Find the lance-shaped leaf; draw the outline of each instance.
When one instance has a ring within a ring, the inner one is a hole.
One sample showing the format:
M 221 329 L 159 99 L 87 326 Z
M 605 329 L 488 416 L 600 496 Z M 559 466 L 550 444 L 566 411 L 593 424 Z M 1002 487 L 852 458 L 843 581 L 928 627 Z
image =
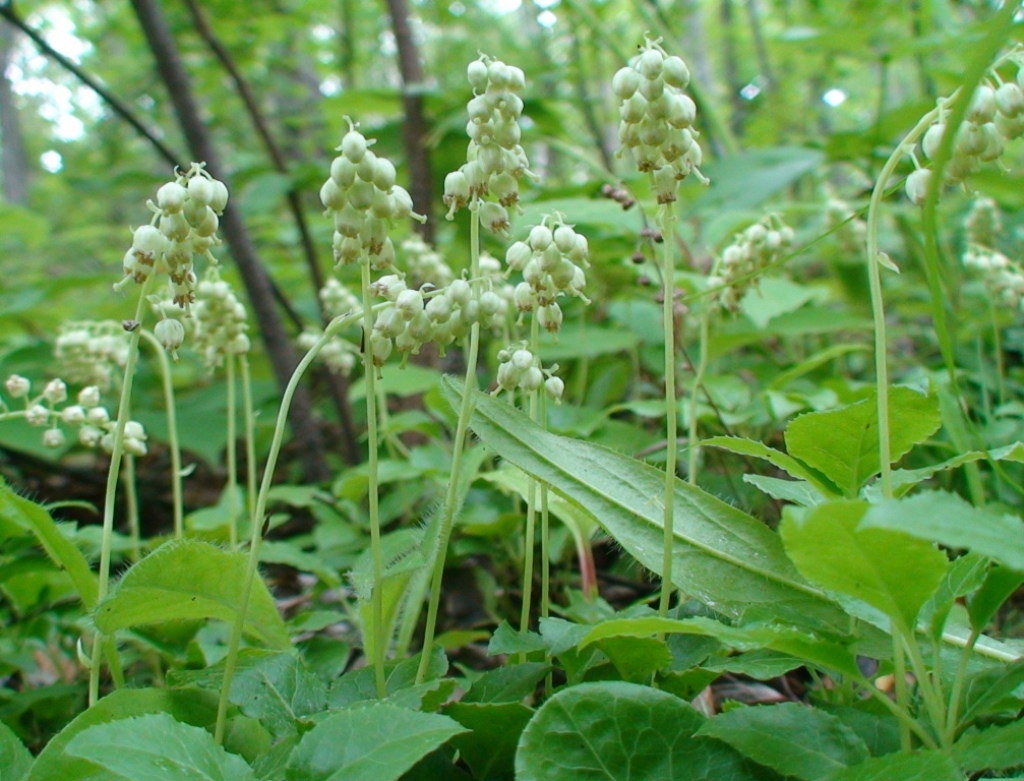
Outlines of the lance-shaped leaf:
M 762 614 L 778 616 L 801 626 L 840 628 L 844 632 L 849 622 L 838 606 L 805 581 L 785 555 L 777 535 L 753 517 L 678 479 L 675 484 L 672 580 L 681 589 L 717 611 L 735 618 Z M 656 468 L 600 446 L 551 434 L 505 403 L 477 391 L 471 428 L 496 453 L 590 513 L 599 524 L 645 567 L 657 573 L 662 567 L 664 473 Z M 452 382 L 442 381 L 450 401 L 457 401 L 460 391 Z

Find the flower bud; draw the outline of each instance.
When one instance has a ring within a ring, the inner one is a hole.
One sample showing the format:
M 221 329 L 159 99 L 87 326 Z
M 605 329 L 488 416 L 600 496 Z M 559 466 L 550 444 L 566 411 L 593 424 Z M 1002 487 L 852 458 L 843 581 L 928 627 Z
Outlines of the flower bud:
M 141 261 L 144 257 L 151 264 L 166 251 L 169 245 L 167 237 L 156 227 L 149 225 L 143 225 L 136 229 L 133 235 L 132 250 Z
M 930 183 L 932 176 L 931 170 L 924 168 L 917 169 L 908 176 L 905 183 L 905 188 L 908 198 L 917 205 L 923 205 Z
M 53 379 L 45 387 L 43 393 L 44 398 L 52 405 L 58 404 L 66 401 L 68 397 L 66 384 L 61 379 Z
M 467 78 L 471 86 L 476 90 L 483 90 L 487 87 L 488 73 L 488 66 L 481 60 L 477 60 L 470 63 L 467 68 Z
M 160 321 L 154 326 L 154 333 L 157 339 L 160 343 L 171 355 L 176 357 L 176 351 L 184 343 L 185 333 L 184 325 L 177 319 L 168 318 Z
M 356 164 L 348 158 L 343 155 L 338 155 L 332 162 L 330 172 L 330 178 L 334 181 L 337 186 L 343 190 L 351 186 L 355 180 L 356 174 Z
M 649 80 L 653 80 L 659 78 L 662 72 L 664 57 L 661 52 L 656 49 L 647 49 L 641 54 L 636 66 L 637 71 L 644 77 Z
M 387 159 L 378 157 L 375 162 L 372 180 L 375 186 L 381 190 L 388 191 L 395 185 L 396 177 L 396 171 L 394 165 Z
M 25 419 L 30 425 L 37 426 L 45 426 L 49 418 L 49 410 L 43 405 L 36 404 L 28 408 L 25 413 Z
M 364 136 L 356 130 L 350 130 L 343 138 L 341 143 L 340 150 L 343 156 L 352 162 L 357 163 L 362 160 L 367 151 L 367 142 Z
M 27 378 L 13 373 L 5 382 L 5 387 L 7 391 L 12 398 L 21 398 L 27 396 L 31 389 L 31 383 Z
M 62 447 L 66 441 L 63 431 L 57 428 L 51 428 L 44 432 L 42 439 L 44 447 L 53 449 Z
M 85 422 L 86 416 L 85 408 L 79 405 L 72 405 L 64 408 L 61 412 L 61 417 L 63 424 L 75 426 L 80 425 Z
M 327 179 L 322 186 L 319 193 L 321 202 L 326 209 L 335 210 L 341 209 L 345 204 L 345 196 L 343 192 L 336 182 L 333 177 Z
M 222 214 L 226 206 L 229 199 L 229 195 L 227 187 L 222 181 L 215 179 L 211 179 L 211 185 L 213 192 L 209 205 L 218 215 Z
M 997 89 L 994 95 L 995 104 L 999 113 L 1007 117 L 1016 117 L 1024 112 L 1024 92 L 1016 83 L 1010 82 L 1006 82 Z
M 535 391 L 540 388 L 544 381 L 544 377 L 542 372 L 537 366 L 531 366 L 524 371 L 522 377 L 520 378 L 519 385 L 524 391 L 531 392 Z
M 79 441 L 83 446 L 92 448 L 98 445 L 103 434 L 102 430 L 90 425 L 85 425 L 80 428 L 78 434 Z
M 406 289 L 399 294 L 395 301 L 396 309 L 404 320 L 410 320 L 425 309 L 422 295 L 419 290 L 410 289 Z
M 164 213 L 177 213 L 181 211 L 185 202 L 188 197 L 188 192 L 186 188 L 176 182 L 168 182 L 160 187 L 157 192 L 157 205 Z
M 214 193 L 214 189 L 210 180 L 204 175 L 198 174 L 190 177 L 187 188 L 190 200 L 197 204 L 204 206 L 208 206 L 213 199 Z
M 529 246 L 536 252 L 543 252 L 552 242 L 554 237 L 551 229 L 544 225 L 537 225 L 531 229 L 528 239 Z
M 87 386 L 80 391 L 77 397 L 79 404 L 86 409 L 90 409 L 99 405 L 101 395 L 100 390 L 96 385 Z
M 562 379 L 556 376 L 551 376 L 546 379 L 544 383 L 545 390 L 548 395 L 557 402 L 561 401 L 564 391 L 564 383 Z
M 684 89 L 688 86 L 690 79 L 690 72 L 684 61 L 679 57 L 674 55 L 665 58 L 662 64 L 662 71 L 665 82 L 669 85 L 680 89 Z
M 621 100 L 627 100 L 635 94 L 640 86 L 641 76 L 634 68 L 628 67 L 623 67 L 618 70 L 613 77 L 612 82 L 612 91 Z

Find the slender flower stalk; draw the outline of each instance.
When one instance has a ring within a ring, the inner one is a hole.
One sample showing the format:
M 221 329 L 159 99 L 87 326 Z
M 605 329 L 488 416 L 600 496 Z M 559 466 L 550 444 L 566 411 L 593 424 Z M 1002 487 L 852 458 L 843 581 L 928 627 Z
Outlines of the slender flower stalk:
M 678 411 L 675 382 L 676 360 L 674 303 L 675 283 L 674 240 L 674 215 L 668 207 L 663 206 L 659 214 L 664 238 L 662 275 L 663 279 L 663 329 L 665 341 L 664 356 L 666 432 L 666 452 L 665 481 L 663 499 L 663 541 L 662 586 L 659 602 L 659 615 L 667 616 L 673 586 L 672 568 L 673 560 L 674 504 L 678 449 Z M 691 466 L 695 459 L 695 441 L 691 441 Z M 691 420 L 691 429 L 695 426 Z
M 183 536 L 183 516 L 182 463 L 176 416 L 176 407 L 171 369 L 166 350 L 154 333 L 143 329 L 142 336 L 153 348 L 160 369 L 165 411 L 167 416 L 168 447 L 171 461 L 171 473 L 172 503 L 174 538 L 180 540 Z
M 237 442 L 236 377 L 236 356 L 228 355 L 226 361 L 226 437 L 225 448 L 227 472 L 226 490 L 228 494 L 228 519 L 229 545 L 231 550 L 236 550 L 238 543 L 238 523 L 239 509 L 238 505 Z

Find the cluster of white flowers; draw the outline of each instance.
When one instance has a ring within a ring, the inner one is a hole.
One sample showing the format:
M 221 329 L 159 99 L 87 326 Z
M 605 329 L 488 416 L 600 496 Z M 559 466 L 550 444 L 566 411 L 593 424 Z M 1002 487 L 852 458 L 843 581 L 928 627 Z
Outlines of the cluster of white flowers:
M 359 350 L 355 344 L 334 334 L 321 348 L 317 357 L 327 368 L 330 372 L 343 376 L 348 376 L 356 365 Z M 323 336 L 323 330 L 308 327 L 297 337 L 297 344 L 302 350 L 309 351 Z
M 865 221 L 859 218 L 849 204 L 839 198 L 831 198 L 826 202 L 825 219 L 827 228 L 832 231 L 837 240 L 844 249 L 852 254 L 859 254 L 863 249 L 867 231 L 867 225 Z
M 1002 156 L 1006 143 L 1024 135 L 1024 67 L 1019 67 L 1015 81 L 1002 82 L 993 71 L 996 86 L 987 81 L 979 85 L 972 96 L 966 117 L 957 129 L 951 157 L 945 171 L 946 184 L 957 184 L 979 169 L 982 163 L 994 162 Z M 921 151 L 930 160 L 934 159 L 947 129 L 948 99 L 940 99 L 938 119 L 926 131 L 921 141 Z M 923 204 L 932 176 L 931 170 L 918 164 L 915 157 L 916 170 L 907 177 L 904 188 L 910 200 L 919 205 Z
M 219 221 L 228 200 L 228 192 L 224 183 L 211 177 L 204 169 L 204 164 L 193 163 L 189 170 L 159 188 L 155 203 L 151 200 L 146 204 L 156 216 L 153 224 L 141 226 L 134 231 L 132 245 L 125 255 L 123 263 L 124 278 L 116 287 L 121 288 L 130 281 L 142 284 L 155 272 L 168 274 L 173 302 L 186 311 L 194 301 L 197 277 L 192 263 L 195 255 L 212 257 L 209 250 L 220 241 L 216 237 Z
M 421 220 L 426 219 L 414 213 L 412 199 L 408 192 L 396 183 L 395 166 L 386 159 L 378 156 L 369 149 L 375 141 L 366 139 L 358 130 L 358 126 L 346 117 L 350 127 L 337 150 L 341 153 L 332 161 L 330 176 L 320 189 L 321 201 L 334 222 L 333 252 L 336 264 L 347 265 L 367 258 L 371 268 L 380 271 L 392 269 L 396 251 L 387 232 L 394 221 L 410 217 Z
M 81 321 L 63 323 L 55 340 L 54 351 L 55 357 L 61 366 L 61 372 L 70 382 L 97 386 L 103 390 L 110 389 L 116 371 L 124 366 L 127 361 L 129 348 L 127 334 L 122 324 L 114 321 Z
M 510 246 L 506 254 L 506 263 L 510 270 L 521 271 L 524 280 L 515 287 L 514 298 L 515 304 L 519 312 L 535 312 L 541 326 L 550 331 L 559 331 L 563 315 L 556 298 L 567 293 L 590 303 L 582 291 L 586 283 L 585 269 L 589 267 L 588 257 L 589 247 L 585 237 L 563 222 L 561 216 L 544 217 L 541 224 L 532 228 L 526 241 L 517 241 Z M 546 224 L 550 217 L 554 230 Z
M 409 280 L 418 287 L 428 285 L 434 288 L 444 287 L 454 279 L 454 273 L 443 257 L 419 237 L 414 235 L 404 240 L 401 244 L 402 254 L 406 267 Z
M 498 394 L 501 390 L 512 391 L 518 389 L 531 393 L 543 388 L 549 397 L 559 403 L 564 392 L 564 382 L 553 373 L 558 369 L 557 364 L 545 370 L 541 365 L 540 358 L 528 349 L 526 343 L 518 343 L 498 352 L 499 365 L 497 375 L 497 387 L 494 392 Z
M 359 311 L 362 306 L 360 299 L 348 288 L 339 281 L 332 277 L 327 280 L 318 294 L 326 314 L 332 318 Z
M 994 303 L 1015 309 L 1024 308 L 1024 270 L 1021 265 L 994 248 L 1002 231 L 1002 218 L 997 205 L 991 198 L 979 197 L 974 202 L 964 221 L 964 225 L 967 242 L 965 251 L 962 256 L 962 263 L 968 269 L 978 273 L 984 284 L 989 297 Z
M 194 342 L 195 349 L 201 354 L 207 366 L 213 368 L 222 364 L 226 356 L 248 353 L 251 345 L 247 332 L 248 326 L 246 308 L 235 295 L 230 284 L 221 278 L 216 267 L 211 265 L 197 287 L 197 298 L 193 311 L 195 327 Z M 162 323 L 178 322 L 165 319 Z
M 520 143 L 521 130 L 518 126 L 524 103 L 519 95 L 526 84 L 523 70 L 481 54 L 481 58 L 469 64 L 466 74 L 475 96 L 467 105 L 469 120 L 466 129 L 470 138 L 466 163 L 457 171 L 447 174 L 444 185 L 444 203 L 449 207 L 448 218 L 452 219 L 456 211 L 478 201 L 480 221 L 493 232 L 505 235 L 509 226 L 508 208 L 517 205 L 519 200 L 519 179 L 530 174 L 526 154 Z M 484 200 L 490 194 L 497 202 Z
M 792 244 L 795 235 L 792 229 L 775 216 L 769 216 L 750 226 L 734 237 L 733 243 L 727 246 L 716 263 L 712 274 L 707 281 L 712 288 L 722 287 L 715 304 L 731 312 L 736 312 L 745 293 L 756 286 L 759 272 L 777 260 Z
M 40 394 L 33 396 L 31 380 L 13 373 L 3 384 L 7 394 L 12 400 L 21 399 L 24 407 L 16 412 L 0 397 L 0 410 L 11 410 L 11 414 L 21 415 L 30 425 L 46 429 L 42 436 L 43 446 L 50 448 L 62 448 L 67 441 L 62 425 L 77 430 L 77 442 L 87 447 L 103 447 L 108 453 L 112 450 L 116 421 L 112 420 L 106 408 L 100 405 L 101 391 L 97 385 L 86 386 L 77 395 L 76 404 L 63 406 L 68 399 L 67 383 L 58 378 L 48 382 Z M 146 435 L 142 425 L 135 421 L 126 421 L 124 447 L 130 455 L 142 456 L 146 454 Z
M 997 239 L 1003 228 L 1003 221 L 996 202 L 989 197 L 981 196 L 975 199 L 970 210 L 964 219 L 964 227 L 968 243 L 985 247 L 995 246 Z
M 702 151 L 697 141 L 698 133 L 693 127 L 696 115 L 696 104 L 683 91 L 690 81 L 689 69 L 680 57 L 667 55 L 658 42 L 648 39 L 637 56 L 614 75 L 611 88 L 620 101 L 619 139 L 623 146 L 632 150 L 639 171 L 650 172 L 659 205 L 675 201 L 678 182 L 692 173 L 706 184 L 706 178 L 698 171 L 702 160 Z

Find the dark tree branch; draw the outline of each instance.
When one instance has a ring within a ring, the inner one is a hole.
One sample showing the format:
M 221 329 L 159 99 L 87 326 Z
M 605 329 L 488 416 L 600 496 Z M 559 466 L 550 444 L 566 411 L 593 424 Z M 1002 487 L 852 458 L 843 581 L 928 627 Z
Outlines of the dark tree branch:
M 410 193 L 417 210 L 429 217 L 433 212 L 433 189 L 429 153 L 427 145 L 428 125 L 425 117 L 422 93 L 424 75 L 417 47 L 411 32 L 407 0 L 386 0 L 398 53 L 399 67 L 403 83 L 402 100 L 405 117 L 403 125 L 403 137 L 410 173 Z M 415 228 L 426 243 L 433 244 L 434 239 L 433 220 L 429 219 L 423 223 L 416 223 Z
M 289 176 L 288 165 L 282 152 L 273 135 L 253 92 L 230 53 L 205 18 L 196 0 L 184 0 L 192 19 L 195 30 L 208 46 L 230 77 L 249 115 L 251 121 L 276 171 Z M 319 376 L 327 385 L 338 414 L 342 430 L 342 451 L 349 464 L 358 462 L 358 448 L 352 414 L 344 383 L 331 372 L 323 371 Z M 291 185 L 286 196 L 289 207 L 298 230 L 312 285 L 315 292 L 321 290 L 325 283 L 314 243 L 302 208 L 299 192 Z M 322 322 L 326 323 L 328 319 L 318 296 L 316 295 Z
M 208 130 L 202 120 L 199 107 L 192 90 L 190 79 L 181 59 L 167 21 L 157 0 L 130 0 L 156 62 L 159 74 L 167 89 L 190 150 L 197 160 L 205 160 L 210 174 L 224 181 L 225 175 Z M 246 287 L 256 320 L 280 388 L 286 386 L 297 364 L 296 356 L 277 311 L 272 305 L 273 289 L 270 279 L 260 262 L 246 225 L 237 207 L 230 202 L 222 217 L 221 226 Z M 301 385 L 294 398 L 289 418 L 307 480 L 317 482 L 328 479 L 329 473 L 324 456 L 320 433 L 312 416 L 311 398 L 307 388 Z
M 16 13 L 13 2 L 0 2 L 0 16 L 21 31 L 33 41 L 42 53 L 54 60 L 92 90 L 119 116 L 131 126 L 156 149 L 162 158 L 175 168 L 183 167 L 183 161 L 165 145 L 154 133 L 144 126 L 124 104 L 97 81 L 59 52 L 52 48 L 38 32 L 32 28 Z
M 19 112 L 15 100 L 11 83 L 6 74 L 6 68 L 14 48 L 16 31 L 12 26 L 4 25 L 0 27 L 0 141 L 0 154 L 3 177 L 3 195 L 7 202 L 18 205 L 25 205 L 28 199 L 29 179 L 30 171 L 24 141 Z

